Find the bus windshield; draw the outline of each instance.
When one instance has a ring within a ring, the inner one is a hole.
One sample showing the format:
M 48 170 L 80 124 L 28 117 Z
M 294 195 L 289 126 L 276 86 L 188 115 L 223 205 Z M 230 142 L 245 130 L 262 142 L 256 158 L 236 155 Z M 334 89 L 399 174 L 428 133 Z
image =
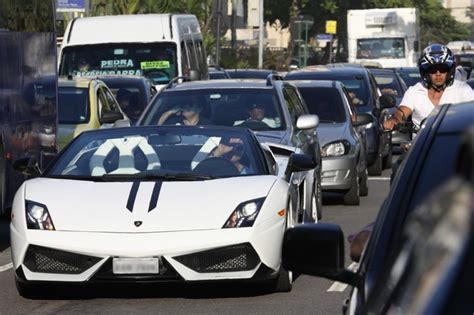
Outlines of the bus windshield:
M 370 39 L 361 39 L 357 40 L 357 59 L 377 59 L 388 58 L 392 59 L 405 58 L 404 38 L 372 38 Z
M 111 43 L 107 44 L 94 45 L 93 50 L 91 45 L 75 46 L 64 47 L 60 70 L 60 75 L 87 76 L 110 75 L 130 75 L 145 76 L 151 79 L 157 84 L 165 84 L 177 75 L 176 45 L 172 43 Z

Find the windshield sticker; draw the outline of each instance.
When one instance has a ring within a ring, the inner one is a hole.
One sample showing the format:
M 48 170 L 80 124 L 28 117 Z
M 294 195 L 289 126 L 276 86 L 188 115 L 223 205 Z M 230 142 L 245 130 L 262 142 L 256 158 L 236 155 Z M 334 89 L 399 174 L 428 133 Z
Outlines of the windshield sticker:
M 170 62 L 165 60 L 160 60 L 162 61 L 144 61 L 140 63 L 140 67 L 142 70 L 153 69 L 163 69 L 170 68 Z
M 73 74 L 75 76 L 86 76 L 84 77 L 90 76 L 111 75 L 131 75 L 142 76 L 142 71 L 138 69 L 137 70 L 131 69 L 129 70 L 101 70 L 81 71 L 74 71 Z
M 105 69 L 122 68 L 133 68 L 134 66 L 133 60 L 131 59 L 120 59 L 116 60 L 102 60 L 101 63 L 101 69 Z

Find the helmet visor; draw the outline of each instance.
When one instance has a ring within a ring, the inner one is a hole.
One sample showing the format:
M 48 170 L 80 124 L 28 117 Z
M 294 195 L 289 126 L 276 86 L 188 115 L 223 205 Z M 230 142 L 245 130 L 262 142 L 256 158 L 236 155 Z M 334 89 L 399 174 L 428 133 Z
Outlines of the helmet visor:
M 431 74 L 435 74 L 439 71 L 441 73 L 447 73 L 450 69 L 450 67 L 445 64 L 440 64 L 438 65 L 434 65 L 430 66 L 427 70 L 427 72 Z

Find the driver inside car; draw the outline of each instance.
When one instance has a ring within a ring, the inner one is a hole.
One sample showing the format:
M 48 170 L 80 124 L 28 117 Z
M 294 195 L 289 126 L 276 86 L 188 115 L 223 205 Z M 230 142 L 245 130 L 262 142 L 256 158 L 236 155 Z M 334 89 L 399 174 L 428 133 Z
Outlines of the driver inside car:
M 245 145 L 242 139 L 237 137 L 233 137 L 224 139 L 212 150 L 208 156 L 208 158 L 222 158 L 231 162 L 235 166 L 239 173 L 243 175 L 248 174 L 253 174 L 254 172 L 251 166 L 246 166 L 241 162 L 245 149 Z
M 234 126 L 240 126 L 244 127 L 246 125 L 250 123 L 260 122 L 265 124 L 269 127 L 273 128 L 277 128 L 278 127 L 276 122 L 275 119 L 265 117 L 265 105 L 261 103 L 256 102 L 251 104 L 248 108 L 247 112 L 249 117 L 245 120 L 241 120 L 237 121 L 234 122 Z

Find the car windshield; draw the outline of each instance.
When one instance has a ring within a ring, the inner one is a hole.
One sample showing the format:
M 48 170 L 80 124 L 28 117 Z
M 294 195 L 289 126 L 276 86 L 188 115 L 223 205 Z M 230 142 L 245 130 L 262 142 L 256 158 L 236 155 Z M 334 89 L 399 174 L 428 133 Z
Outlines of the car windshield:
M 110 82 L 103 80 L 111 90 L 120 106 L 133 123 L 137 121 L 140 115 L 147 104 L 149 100 L 146 99 L 146 93 L 141 85 L 139 86 L 135 86 L 131 84 L 123 84 L 115 82 Z
M 259 175 L 265 173 L 259 147 L 250 133 L 242 129 L 228 129 L 188 127 L 172 127 L 136 128 L 132 127 L 112 129 L 83 133 L 71 143 L 45 175 L 46 177 L 97 180 L 161 179 L 166 180 L 196 180 L 249 175 Z
M 395 97 L 401 97 L 403 96 L 403 92 L 401 87 L 399 83 L 398 83 L 394 74 L 374 74 L 375 79 L 382 93 L 385 93 L 393 95 Z
M 411 86 L 412 86 L 420 82 L 420 75 L 418 71 L 414 72 L 401 72 L 399 73 L 402 78 L 408 87 Z
M 334 88 L 310 87 L 298 87 L 298 88 L 307 106 L 310 113 L 318 115 L 320 122 L 335 122 L 339 123 L 344 122 L 346 117 L 343 103 L 342 102 L 341 95 L 338 90 Z
M 357 40 L 357 59 L 375 59 L 388 58 L 392 59 L 399 58 L 405 58 L 404 38 L 372 38 L 370 39 L 361 39 Z
M 87 123 L 89 120 L 89 99 L 88 94 L 89 90 L 85 88 L 65 87 L 58 87 L 58 124 L 78 124 Z
M 176 52 L 176 48 L 175 44 L 169 43 L 147 43 L 133 44 L 113 43 L 111 44 L 90 45 L 78 46 L 72 46 L 64 48 L 60 69 L 59 71 L 60 75 L 88 76 L 111 75 L 130 75 L 145 76 L 151 79 L 157 84 L 163 84 L 168 82 L 177 75 Z
M 284 130 L 285 126 L 280 107 L 277 98 L 272 89 L 236 88 L 230 89 L 203 89 L 176 91 L 166 91 L 159 94 L 150 105 L 140 120 L 139 125 L 160 125 L 177 124 L 177 121 L 182 121 L 183 113 L 191 103 L 199 109 L 201 120 L 206 122 L 200 124 L 206 124 L 228 126 L 236 126 L 258 130 Z

